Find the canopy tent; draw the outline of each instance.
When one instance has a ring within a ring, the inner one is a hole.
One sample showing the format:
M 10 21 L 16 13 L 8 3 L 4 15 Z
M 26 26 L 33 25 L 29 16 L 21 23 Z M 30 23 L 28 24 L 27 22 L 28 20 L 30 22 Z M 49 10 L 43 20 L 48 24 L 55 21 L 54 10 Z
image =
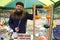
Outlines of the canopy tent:
M 24 4 L 24 8 L 30 8 L 34 5 L 32 4 L 36 4 L 45 5 L 37 0 L 29 0 L 31 1 L 27 0 L 14 0 L 14 1 L 6 6 L 7 7 L 15 8 L 16 4 L 16 2 L 23 2 Z
M 0 0 L 0 7 L 4 7 L 11 8 L 15 8 L 16 4 L 16 2 L 23 2 L 24 4 L 24 8 L 32 8 L 33 4 L 38 4 L 44 6 L 42 5 L 47 5 L 54 4 L 53 1 L 56 2 L 60 0 L 47 0 L 49 1 L 45 0 L 29 0 L 31 1 L 27 0 L 8 0 L 10 1 L 6 0 Z

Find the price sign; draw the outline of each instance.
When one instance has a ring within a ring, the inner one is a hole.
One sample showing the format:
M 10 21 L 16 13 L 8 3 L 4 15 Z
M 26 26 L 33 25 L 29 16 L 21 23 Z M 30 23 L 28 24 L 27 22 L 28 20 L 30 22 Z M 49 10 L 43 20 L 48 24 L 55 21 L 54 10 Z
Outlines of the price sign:
M 31 35 L 27 34 L 18 34 L 18 40 L 31 40 Z

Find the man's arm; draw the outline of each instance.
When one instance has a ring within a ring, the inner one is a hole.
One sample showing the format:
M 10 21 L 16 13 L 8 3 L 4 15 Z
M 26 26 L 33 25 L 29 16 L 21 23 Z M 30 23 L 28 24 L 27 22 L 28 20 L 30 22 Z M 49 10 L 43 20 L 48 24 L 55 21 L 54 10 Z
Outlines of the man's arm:
M 27 19 L 33 20 L 33 14 L 31 14 L 27 13 Z M 38 19 L 42 17 L 38 15 L 35 15 L 35 19 Z
M 8 23 L 10 27 L 10 28 L 14 29 L 13 20 L 11 16 L 11 14 L 8 22 Z
M 28 13 L 26 15 L 27 19 L 33 20 L 33 15 Z

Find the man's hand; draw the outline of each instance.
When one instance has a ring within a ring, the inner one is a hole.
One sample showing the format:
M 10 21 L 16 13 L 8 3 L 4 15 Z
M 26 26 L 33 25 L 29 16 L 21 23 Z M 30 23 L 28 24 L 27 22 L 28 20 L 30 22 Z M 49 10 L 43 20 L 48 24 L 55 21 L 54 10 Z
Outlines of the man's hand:
M 17 33 L 19 31 L 19 27 L 16 27 L 15 30 Z

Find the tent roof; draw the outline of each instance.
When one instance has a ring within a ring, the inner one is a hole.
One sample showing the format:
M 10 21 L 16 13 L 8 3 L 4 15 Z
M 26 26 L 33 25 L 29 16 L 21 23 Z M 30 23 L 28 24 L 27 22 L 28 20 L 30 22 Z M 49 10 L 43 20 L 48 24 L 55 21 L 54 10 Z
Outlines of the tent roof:
M 0 7 L 4 7 L 11 8 L 15 8 L 16 4 L 16 2 L 23 2 L 24 4 L 24 8 L 30 8 L 34 5 L 32 4 L 44 5 L 49 5 L 54 3 L 50 0 L 8 0 L 10 1 L 6 0 L 0 0 Z M 52 0 L 55 2 L 60 1 L 58 0 Z
M 36 4 L 45 5 L 37 0 L 29 0 L 31 1 L 27 0 L 19 0 L 15 1 L 17 0 L 14 1 L 6 6 L 6 7 L 10 7 L 13 8 L 11 7 L 15 8 L 16 4 L 16 2 L 20 2 L 19 1 L 24 3 L 24 8 L 30 8 L 34 5 L 32 4 Z

